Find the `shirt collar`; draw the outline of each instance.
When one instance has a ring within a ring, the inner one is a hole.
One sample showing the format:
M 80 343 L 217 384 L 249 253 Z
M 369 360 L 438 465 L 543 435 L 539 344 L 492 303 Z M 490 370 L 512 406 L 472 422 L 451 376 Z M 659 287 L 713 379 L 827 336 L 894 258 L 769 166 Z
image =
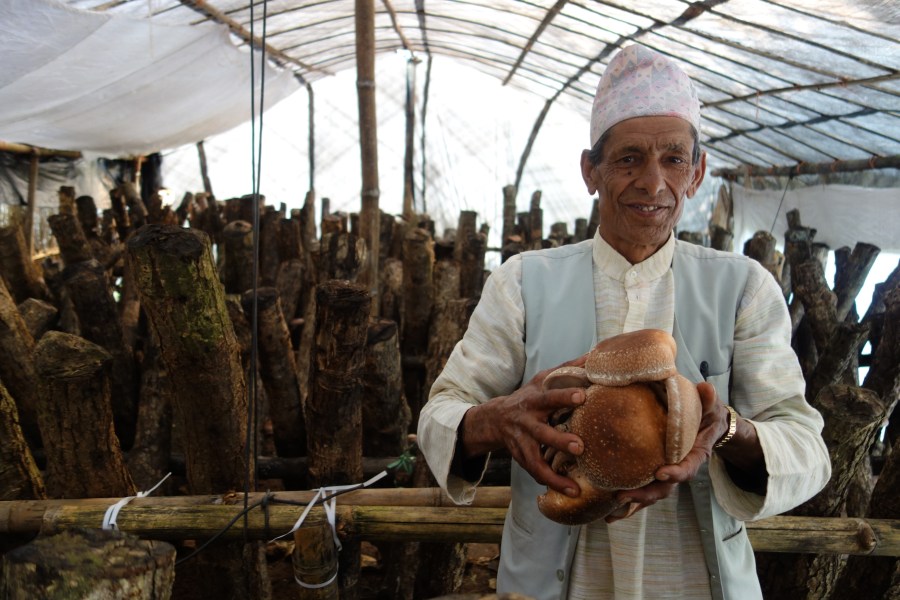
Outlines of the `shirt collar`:
M 626 277 L 629 272 L 634 272 L 638 275 L 632 278 L 640 282 L 651 281 L 662 276 L 670 269 L 674 255 L 675 241 L 674 233 L 670 233 L 668 240 L 660 249 L 643 262 L 633 265 L 611 246 L 599 235 L 599 227 L 594 236 L 593 260 L 596 267 L 609 277 L 622 282 L 626 282 Z M 634 283 L 633 279 L 628 283 Z

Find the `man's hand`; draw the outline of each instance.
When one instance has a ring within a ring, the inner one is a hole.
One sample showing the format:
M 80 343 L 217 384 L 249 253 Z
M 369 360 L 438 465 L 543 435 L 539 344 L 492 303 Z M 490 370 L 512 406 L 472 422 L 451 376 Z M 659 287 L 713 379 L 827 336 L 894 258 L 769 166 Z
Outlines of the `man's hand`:
M 555 369 L 548 369 L 537 374 L 528 382 L 510 395 L 494 398 L 483 404 L 474 406 L 465 413 L 459 431 L 466 458 L 472 458 L 503 447 L 507 448 L 512 456 L 537 482 L 570 496 L 577 496 L 580 492 L 578 485 L 571 479 L 555 473 L 543 458 L 541 446 L 551 447 L 578 457 L 583 451 L 584 446 L 581 439 L 573 434 L 559 431 L 548 423 L 550 417 L 560 409 L 571 409 L 583 403 L 585 399 L 584 389 L 578 388 L 554 389 L 544 392 L 541 387 L 547 375 Z M 582 357 L 559 366 L 583 366 L 586 357 Z
M 711 384 L 704 382 L 697 385 L 702 408 L 702 413 L 699 431 L 693 446 L 681 462 L 673 465 L 665 465 L 656 471 L 656 480 L 640 488 L 620 491 L 616 497 L 624 504 L 632 503 L 628 516 L 669 496 L 678 484 L 692 480 L 696 475 L 702 464 L 708 460 L 712 453 L 713 446 L 728 430 L 728 412 L 724 404 L 719 401 L 715 389 Z M 625 517 L 606 517 L 608 524 Z M 752 429 L 752 425 L 744 424 Z

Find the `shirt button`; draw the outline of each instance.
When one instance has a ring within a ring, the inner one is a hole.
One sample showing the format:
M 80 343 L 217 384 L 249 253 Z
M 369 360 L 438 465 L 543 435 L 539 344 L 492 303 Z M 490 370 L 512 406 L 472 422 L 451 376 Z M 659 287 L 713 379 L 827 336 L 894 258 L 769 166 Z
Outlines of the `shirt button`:
M 633 279 L 638 276 L 637 275 L 636 271 L 630 271 L 628 275 L 628 276 Z
M 560 569 L 556 571 L 556 575 L 559 581 L 563 581 L 565 576 L 565 574 L 563 570 Z
M 718 579 L 716 575 L 711 575 L 710 578 L 713 582 L 717 581 Z

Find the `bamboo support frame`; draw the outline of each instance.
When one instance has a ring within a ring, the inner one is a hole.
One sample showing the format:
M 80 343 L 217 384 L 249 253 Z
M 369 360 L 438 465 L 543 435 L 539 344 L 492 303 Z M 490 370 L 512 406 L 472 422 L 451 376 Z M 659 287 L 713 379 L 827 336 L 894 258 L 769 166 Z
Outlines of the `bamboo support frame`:
M 510 492 L 508 487 L 482 488 L 473 506 L 457 507 L 437 488 L 422 488 L 357 490 L 338 497 L 337 518 L 339 535 L 376 541 L 460 541 L 499 543 Z M 877 556 L 900 556 L 900 519 L 827 518 L 779 516 L 745 524 L 756 552 L 832 553 Z M 216 534 L 243 509 L 242 494 L 137 498 L 120 510 L 118 528 L 144 538 L 172 540 L 209 538 Z M 0 534 L 33 534 L 77 527 L 96 528 L 101 524 L 107 508 L 118 498 L 77 500 L 33 500 L 0 502 Z M 277 503 L 282 500 L 304 503 L 313 497 L 314 492 L 279 492 L 271 496 L 265 513 L 260 507 L 248 513 L 246 535 L 252 539 L 270 539 L 292 528 L 303 507 Z M 308 514 L 307 525 L 318 526 L 325 520 L 324 510 L 317 506 Z M 237 525 L 223 536 L 227 539 L 240 539 L 246 532 Z M 247 498 L 254 504 L 263 498 L 264 494 L 254 493 Z
M 874 157 L 868 159 L 826 162 L 820 163 L 799 163 L 795 165 L 788 165 L 768 167 L 753 165 L 729 169 L 720 169 L 713 172 L 713 176 L 734 180 L 746 176 L 791 176 L 815 174 L 825 175 L 838 172 L 854 172 L 886 168 L 900 168 L 900 155 L 890 155 L 892 156 Z

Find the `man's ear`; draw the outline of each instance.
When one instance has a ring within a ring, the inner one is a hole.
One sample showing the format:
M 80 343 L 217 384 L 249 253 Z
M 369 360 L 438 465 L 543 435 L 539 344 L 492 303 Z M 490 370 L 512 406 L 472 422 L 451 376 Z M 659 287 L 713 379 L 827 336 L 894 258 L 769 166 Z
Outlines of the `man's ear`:
M 589 156 L 589 150 L 583 150 L 580 163 L 581 171 L 583 180 L 586 185 L 589 194 L 592 195 L 597 192 L 597 187 L 593 182 L 593 174 L 594 166 L 591 162 Z
M 686 194 L 688 198 L 692 198 L 699 188 L 705 176 L 706 164 L 706 155 L 705 151 L 701 151 L 700 157 L 698 162 L 694 167 L 692 175 L 692 180 Z

